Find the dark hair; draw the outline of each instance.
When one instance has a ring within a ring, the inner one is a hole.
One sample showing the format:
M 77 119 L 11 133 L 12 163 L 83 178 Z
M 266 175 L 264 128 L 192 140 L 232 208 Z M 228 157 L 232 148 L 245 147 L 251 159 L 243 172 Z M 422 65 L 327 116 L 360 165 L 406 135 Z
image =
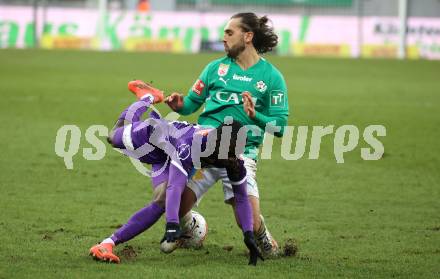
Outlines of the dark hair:
M 273 50 L 273 48 L 277 45 L 278 41 L 278 36 L 274 32 L 273 27 L 269 26 L 268 23 L 269 20 L 267 16 L 259 17 L 254 13 L 237 13 L 231 17 L 231 19 L 240 18 L 241 20 L 241 29 L 246 32 L 253 32 L 254 36 L 252 42 L 254 46 L 258 53 L 262 54 Z

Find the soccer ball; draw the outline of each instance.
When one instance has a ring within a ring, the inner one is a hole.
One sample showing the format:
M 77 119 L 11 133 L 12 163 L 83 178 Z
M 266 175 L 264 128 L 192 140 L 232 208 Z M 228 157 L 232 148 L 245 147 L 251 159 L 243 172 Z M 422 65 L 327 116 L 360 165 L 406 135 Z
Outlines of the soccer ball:
M 195 211 L 191 211 L 192 216 L 190 224 L 185 225 L 184 230 L 185 230 L 183 234 L 187 237 L 182 239 L 181 247 L 186 248 L 200 249 L 203 245 L 203 243 L 207 235 L 208 231 L 208 226 L 206 221 L 204 217 L 199 213 Z
M 175 242 L 171 242 L 163 241 L 160 246 L 160 250 L 165 253 L 171 253 L 179 247 L 184 248 L 200 249 L 201 248 L 208 232 L 208 228 L 207 223 L 203 216 L 199 213 L 195 211 L 191 211 L 191 220 L 187 223 L 183 225 L 183 235 L 184 237 Z

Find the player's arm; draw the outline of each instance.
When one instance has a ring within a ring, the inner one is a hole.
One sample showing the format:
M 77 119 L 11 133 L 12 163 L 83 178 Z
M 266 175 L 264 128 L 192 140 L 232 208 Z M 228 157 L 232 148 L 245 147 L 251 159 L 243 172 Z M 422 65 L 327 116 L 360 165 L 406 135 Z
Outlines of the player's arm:
M 253 224 L 252 209 L 249 202 L 246 188 L 247 186 L 246 171 L 243 160 L 237 159 L 238 160 L 232 161 L 230 165 L 226 167 L 227 174 L 233 188 L 237 216 L 243 232 L 244 237 L 244 241 L 249 250 L 250 254 L 249 265 L 256 265 L 259 256 L 260 260 L 264 260 L 260 253 L 258 249 L 254 238 L 253 229 Z
M 172 110 L 182 115 L 187 115 L 191 114 L 195 112 L 202 106 L 203 102 L 197 99 L 193 99 L 189 96 L 191 95 L 185 96 L 179 93 L 175 92 L 170 95 L 170 96 L 166 98 L 165 102 L 169 105 Z
M 209 80 L 209 75 L 211 67 L 211 63 L 209 63 L 202 72 L 199 77 L 191 88 L 186 96 L 179 93 L 174 93 L 165 99 L 165 103 L 167 103 L 172 110 L 182 115 L 188 115 L 193 113 L 199 109 L 202 106 L 206 99 L 208 94 Z
M 246 92 L 242 94 L 243 99 L 244 109 L 248 116 L 253 119 L 257 126 L 264 130 L 273 134 L 278 137 L 282 137 L 284 133 L 284 128 L 287 123 L 287 114 L 282 114 L 270 116 L 263 113 L 255 110 L 255 106 L 249 93 L 250 92 Z
M 289 114 L 289 110 L 287 88 L 285 81 L 281 73 L 276 68 L 272 68 L 271 79 L 265 94 L 263 105 L 261 110 L 257 111 L 251 97 L 250 93 L 247 92 L 243 93 L 243 98 L 244 110 L 252 120 L 254 120 L 255 124 L 263 130 L 273 134 L 278 137 L 282 136 L 284 132 L 284 129 L 287 123 L 287 118 Z

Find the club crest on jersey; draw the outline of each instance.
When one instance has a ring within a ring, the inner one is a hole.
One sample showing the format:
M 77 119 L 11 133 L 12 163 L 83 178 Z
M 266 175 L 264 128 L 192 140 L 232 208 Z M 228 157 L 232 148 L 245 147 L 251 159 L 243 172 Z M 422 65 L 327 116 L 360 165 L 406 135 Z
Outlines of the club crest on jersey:
M 264 81 L 261 80 L 259 81 L 255 84 L 255 88 L 260 92 L 262 93 L 266 91 L 267 87 L 267 86 Z
M 202 80 L 198 79 L 193 86 L 192 89 L 197 95 L 201 95 L 201 93 L 202 93 L 205 86 L 205 85 Z
M 228 73 L 229 67 L 231 65 L 227 64 L 220 63 L 218 70 L 218 74 L 220 77 L 224 76 Z

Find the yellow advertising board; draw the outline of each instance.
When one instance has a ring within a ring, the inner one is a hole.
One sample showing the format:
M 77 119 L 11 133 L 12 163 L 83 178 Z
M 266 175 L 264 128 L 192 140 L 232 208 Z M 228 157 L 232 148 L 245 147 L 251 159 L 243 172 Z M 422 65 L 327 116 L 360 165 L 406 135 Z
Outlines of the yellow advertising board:
M 364 45 L 363 44 L 361 53 L 363 58 L 397 58 L 398 56 L 398 46 L 396 45 Z M 420 58 L 419 48 L 417 46 L 411 45 L 407 47 L 406 52 L 407 58 L 412 59 L 416 59 Z
M 99 39 L 92 37 L 83 37 L 67 35 L 54 36 L 48 35 L 43 35 L 40 43 L 42 48 L 49 49 L 99 49 Z
M 132 37 L 126 39 L 123 44 L 123 48 L 128 51 L 146 51 L 165 52 L 180 53 L 184 52 L 183 44 L 181 40 L 154 39 L 150 39 L 139 37 Z
M 351 57 L 351 52 L 349 44 L 313 44 L 297 43 L 293 43 L 293 54 L 297 56 L 306 56 L 329 57 Z

